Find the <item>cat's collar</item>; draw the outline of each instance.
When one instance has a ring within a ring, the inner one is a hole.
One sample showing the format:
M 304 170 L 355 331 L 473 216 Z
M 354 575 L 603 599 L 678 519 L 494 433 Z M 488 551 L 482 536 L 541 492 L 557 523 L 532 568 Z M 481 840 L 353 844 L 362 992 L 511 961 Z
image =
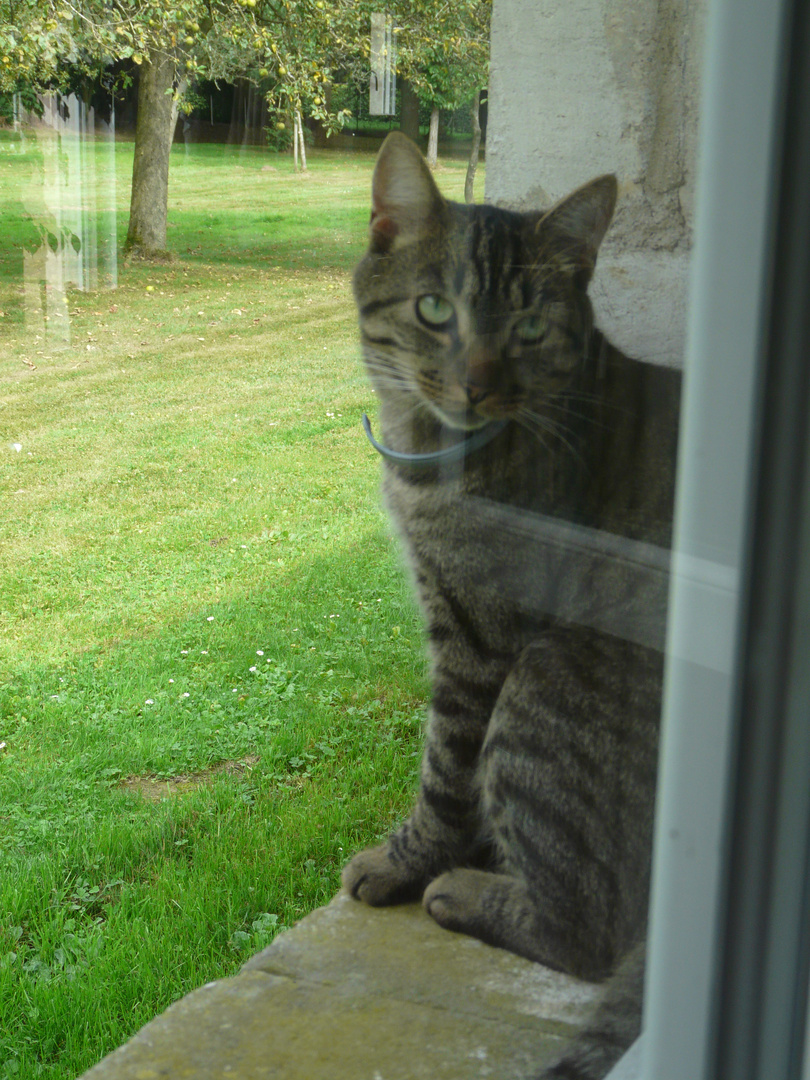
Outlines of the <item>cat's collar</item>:
M 494 421 L 468 434 L 460 441 L 438 451 L 423 453 L 406 453 L 392 450 L 377 441 L 373 436 L 368 416 L 364 413 L 362 417 L 363 428 L 369 441 L 381 456 L 395 464 L 415 468 L 426 468 L 459 461 L 492 441 L 504 428 L 508 422 L 507 420 Z

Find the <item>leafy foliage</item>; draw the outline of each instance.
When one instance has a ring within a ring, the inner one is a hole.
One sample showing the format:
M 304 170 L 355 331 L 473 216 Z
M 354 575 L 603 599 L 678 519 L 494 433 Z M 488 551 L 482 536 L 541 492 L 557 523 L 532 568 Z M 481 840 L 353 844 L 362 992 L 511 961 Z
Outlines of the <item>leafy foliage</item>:
M 179 0 L 113 0 L 0 0 L 0 93 L 22 89 L 65 88 L 78 73 L 95 78 L 114 61 L 129 60 L 138 67 L 147 58 L 168 54 L 176 62 L 179 76 L 188 79 L 228 79 L 244 75 L 262 82 L 271 101 L 279 110 L 289 112 L 302 106 L 329 125 L 340 126 L 342 116 L 330 117 L 325 106 L 324 84 L 330 79 L 330 58 L 350 47 L 350 37 L 358 24 L 348 0 L 326 4 L 321 0 Z
M 358 0 L 352 7 L 356 46 L 354 52 L 346 51 L 344 62 L 359 82 L 366 78 L 369 53 L 368 29 L 372 12 L 384 9 L 393 17 L 397 48 L 397 73 L 410 83 L 423 103 L 453 110 L 470 101 L 475 91 L 487 83 L 488 71 L 491 0 L 447 0 L 438 4 L 433 0 L 395 0 L 382 6 L 378 0 Z
M 49 88 L 64 89 L 81 76 L 109 78 L 110 64 L 126 60 L 137 67 L 148 57 L 170 54 L 176 64 L 180 80 L 252 78 L 263 88 L 282 132 L 297 110 L 320 121 L 330 131 L 339 129 L 349 114 L 346 108 L 331 109 L 328 89 L 334 81 L 354 80 L 361 85 L 368 77 L 371 12 L 380 8 L 379 0 L 63 0 L 0 0 L 0 94 Z M 491 0 L 435 3 L 430 0 L 396 0 L 386 5 L 395 22 L 398 73 L 410 82 L 423 102 L 454 109 L 472 98 L 474 91 L 486 83 Z M 118 77 L 127 80 L 131 69 L 124 66 Z

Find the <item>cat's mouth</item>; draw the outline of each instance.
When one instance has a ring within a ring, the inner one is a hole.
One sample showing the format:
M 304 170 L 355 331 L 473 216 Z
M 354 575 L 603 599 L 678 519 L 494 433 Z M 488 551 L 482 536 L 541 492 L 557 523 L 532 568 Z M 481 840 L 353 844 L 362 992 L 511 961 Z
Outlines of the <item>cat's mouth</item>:
M 491 394 L 479 402 L 470 401 L 465 394 L 459 393 L 451 396 L 447 394 L 440 395 L 424 394 L 426 402 L 437 417 L 446 427 L 465 432 L 474 432 L 494 423 L 502 423 L 514 417 L 514 411 L 510 406 L 511 402 L 501 400 L 498 394 Z
M 436 416 L 446 426 L 457 431 L 472 432 L 481 429 L 495 421 L 507 419 L 499 405 L 499 393 L 496 389 L 483 383 L 480 377 L 473 380 L 467 370 L 458 379 L 445 377 L 439 370 L 425 369 L 417 373 L 417 385 L 421 395 Z
M 472 409 L 461 409 L 455 408 L 449 409 L 444 405 L 431 400 L 430 405 L 436 416 L 446 426 L 452 429 L 465 432 L 471 432 L 482 429 L 498 418 L 491 416 L 486 416 Z
M 448 428 L 469 434 L 479 431 L 494 423 L 501 424 L 515 418 L 522 396 L 518 387 L 512 385 L 505 387 L 499 384 L 488 366 L 479 364 L 476 368 L 468 364 L 452 376 L 435 368 L 424 368 L 417 371 L 414 388 L 439 421 Z

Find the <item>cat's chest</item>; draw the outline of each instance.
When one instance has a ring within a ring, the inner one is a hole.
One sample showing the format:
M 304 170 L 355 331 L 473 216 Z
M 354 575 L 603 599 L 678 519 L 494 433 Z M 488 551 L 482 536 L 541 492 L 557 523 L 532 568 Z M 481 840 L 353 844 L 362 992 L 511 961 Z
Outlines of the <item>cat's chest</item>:
M 506 651 L 521 649 L 549 620 L 592 627 L 655 649 L 663 646 L 670 557 L 665 549 L 582 525 L 577 525 L 535 509 L 464 491 L 460 484 L 434 485 L 419 489 L 390 477 L 385 487 L 388 508 L 401 536 L 414 574 L 420 602 L 429 624 L 436 609 L 448 602 L 460 605 L 468 617 L 481 627 L 490 627 Z
M 548 575 L 553 574 L 555 559 L 547 552 L 541 557 L 536 514 L 500 501 L 492 496 L 471 494 L 460 485 L 451 483 L 414 491 L 410 485 L 395 480 L 386 484 L 386 500 L 389 511 L 401 537 L 415 576 L 422 606 L 429 610 L 436 594 L 456 596 L 470 615 L 492 620 L 498 611 L 507 622 L 509 613 L 534 613 L 548 607 L 548 597 L 535 595 L 547 593 Z

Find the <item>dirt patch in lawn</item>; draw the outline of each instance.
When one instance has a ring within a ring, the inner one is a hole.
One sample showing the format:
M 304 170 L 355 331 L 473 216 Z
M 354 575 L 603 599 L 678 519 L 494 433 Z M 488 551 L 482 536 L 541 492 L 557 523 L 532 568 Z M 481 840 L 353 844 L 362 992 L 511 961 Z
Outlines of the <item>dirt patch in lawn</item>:
M 183 774 L 163 779 L 152 776 L 128 776 L 119 783 L 121 787 L 136 794 L 149 801 L 158 801 L 184 794 L 210 782 L 216 777 L 224 774 L 231 775 L 240 775 L 250 772 L 259 760 L 258 756 L 254 755 L 238 760 L 229 760 L 207 769 L 195 773 Z

